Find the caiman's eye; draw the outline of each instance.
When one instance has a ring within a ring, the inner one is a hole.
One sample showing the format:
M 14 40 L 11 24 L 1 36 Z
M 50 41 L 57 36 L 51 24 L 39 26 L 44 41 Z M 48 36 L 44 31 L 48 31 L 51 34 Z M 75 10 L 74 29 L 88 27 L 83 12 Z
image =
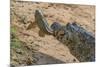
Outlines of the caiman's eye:
M 57 22 L 55 22 L 51 25 L 51 29 L 54 31 L 59 31 L 57 30 L 61 29 L 62 26 L 60 26 L 62 25 Z

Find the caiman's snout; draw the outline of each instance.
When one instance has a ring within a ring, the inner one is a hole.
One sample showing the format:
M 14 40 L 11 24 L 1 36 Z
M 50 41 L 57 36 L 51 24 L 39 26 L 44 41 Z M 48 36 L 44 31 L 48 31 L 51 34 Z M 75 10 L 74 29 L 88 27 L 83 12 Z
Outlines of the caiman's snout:
M 38 26 L 43 33 L 49 34 L 53 34 L 53 32 L 51 28 L 50 28 L 48 23 L 46 19 L 43 14 L 43 11 L 39 9 L 38 8 L 35 12 L 35 20 Z

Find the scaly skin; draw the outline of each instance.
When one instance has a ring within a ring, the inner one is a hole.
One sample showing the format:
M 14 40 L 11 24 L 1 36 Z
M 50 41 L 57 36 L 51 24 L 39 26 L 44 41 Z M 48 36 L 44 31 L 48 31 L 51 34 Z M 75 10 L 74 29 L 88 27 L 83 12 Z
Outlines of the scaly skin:
M 86 62 L 95 61 L 95 37 L 92 36 L 91 33 L 90 33 L 81 27 L 79 26 L 75 23 L 69 23 L 65 26 L 63 26 L 60 24 L 56 22 L 54 22 L 51 26 L 50 28 L 49 25 L 46 20 L 44 16 L 43 15 L 42 11 L 40 10 L 36 10 L 35 15 L 35 19 L 41 31 L 47 34 L 55 35 L 53 36 L 55 37 L 61 42 L 66 45 L 67 45 L 70 50 L 71 53 L 81 62 Z
M 54 28 L 59 26 L 59 25 L 57 22 L 55 25 L 55 23 L 50 26 L 53 27 L 52 30 L 53 28 L 55 32 L 56 30 L 55 36 L 59 41 L 66 45 L 67 45 L 70 50 L 70 51 L 78 60 L 82 62 L 86 62 L 95 61 L 95 39 L 90 32 L 88 32 L 84 29 L 76 24 L 77 23 L 71 23 L 73 24 L 69 23 L 65 26 L 60 27 L 60 29 L 58 28 L 59 29 L 55 28 L 57 29 Z

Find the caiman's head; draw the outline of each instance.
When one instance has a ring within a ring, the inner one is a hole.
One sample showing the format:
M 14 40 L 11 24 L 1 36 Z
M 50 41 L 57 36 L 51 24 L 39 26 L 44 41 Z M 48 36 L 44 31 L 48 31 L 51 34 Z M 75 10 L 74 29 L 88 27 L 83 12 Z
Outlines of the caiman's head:
M 64 28 L 63 27 L 60 23 L 56 22 L 55 22 L 51 25 L 51 29 L 53 30 L 53 35 L 55 36 L 59 36 L 64 34 L 64 31 L 60 29 Z
M 70 33 L 66 28 L 66 26 L 63 26 L 57 22 L 55 22 L 51 25 L 51 29 L 52 29 L 54 33 L 53 34 L 57 39 L 63 43 L 70 41 L 68 40 L 71 39 L 70 36 L 71 38 Z
M 39 28 L 41 29 L 39 30 L 43 33 L 40 33 L 40 34 L 44 33 L 42 34 L 48 34 L 56 36 L 57 34 L 59 36 L 61 34 L 62 36 L 65 32 L 64 33 L 62 29 L 61 31 L 62 25 L 57 22 L 54 22 L 49 28 L 49 25 L 46 19 L 43 14 L 43 11 L 39 9 L 38 8 L 35 12 L 35 19 L 37 23 Z M 59 33 L 59 32 L 60 32 L 60 33 Z

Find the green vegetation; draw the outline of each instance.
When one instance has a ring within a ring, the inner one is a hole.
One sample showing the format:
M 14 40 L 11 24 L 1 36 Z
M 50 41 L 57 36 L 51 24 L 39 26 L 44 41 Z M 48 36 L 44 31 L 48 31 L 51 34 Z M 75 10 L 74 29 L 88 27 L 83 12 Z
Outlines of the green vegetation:
M 11 32 L 10 30 L 11 34 L 11 48 L 20 48 L 21 47 L 21 43 L 19 39 L 17 38 L 16 33 L 17 31 L 15 27 L 11 27 Z
M 15 27 L 11 27 L 11 31 L 9 31 L 13 34 L 16 34 L 17 30 Z

